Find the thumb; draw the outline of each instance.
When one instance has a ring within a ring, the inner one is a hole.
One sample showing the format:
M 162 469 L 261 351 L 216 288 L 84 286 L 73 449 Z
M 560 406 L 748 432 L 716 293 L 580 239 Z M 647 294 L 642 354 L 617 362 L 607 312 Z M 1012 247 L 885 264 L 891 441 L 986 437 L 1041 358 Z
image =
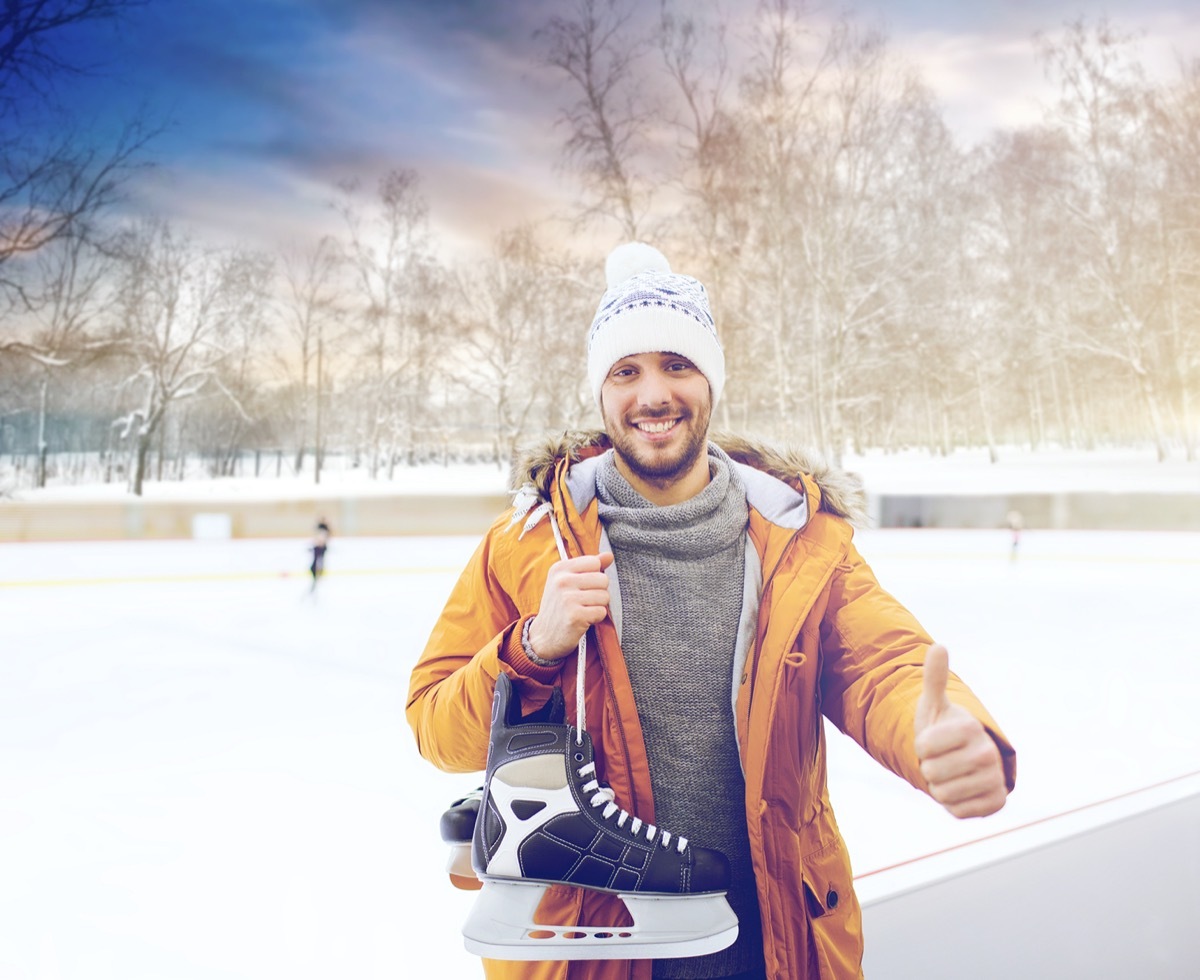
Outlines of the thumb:
M 602 552 L 597 556 L 600 558 L 601 570 L 604 570 L 614 563 L 615 557 L 612 552 Z
M 949 672 L 948 663 L 948 652 L 942 644 L 933 644 L 928 648 L 924 663 L 922 692 L 918 702 L 915 725 L 918 734 L 936 719 L 950 705 L 946 693 Z

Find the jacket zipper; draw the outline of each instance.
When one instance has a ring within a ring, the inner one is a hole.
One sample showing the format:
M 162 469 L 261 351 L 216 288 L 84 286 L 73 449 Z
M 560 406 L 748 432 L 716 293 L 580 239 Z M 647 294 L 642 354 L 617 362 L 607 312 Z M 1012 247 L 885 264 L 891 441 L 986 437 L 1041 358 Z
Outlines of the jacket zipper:
M 764 636 L 764 632 L 761 628 L 765 598 L 779 570 L 785 562 L 786 558 L 801 536 L 803 528 L 798 528 L 793 534 L 783 549 L 778 560 L 764 581 L 759 598 L 759 608 L 758 617 L 760 622 L 756 625 L 752 674 L 748 679 L 750 686 L 747 707 L 747 720 L 752 706 L 756 679 Z

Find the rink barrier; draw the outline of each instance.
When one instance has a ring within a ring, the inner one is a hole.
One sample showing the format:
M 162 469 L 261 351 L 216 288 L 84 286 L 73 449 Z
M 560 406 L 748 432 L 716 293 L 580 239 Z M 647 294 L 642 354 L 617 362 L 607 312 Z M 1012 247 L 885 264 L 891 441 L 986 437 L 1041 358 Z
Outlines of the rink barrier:
M 873 527 L 899 527 L 959 529 L 1007 527 L 1009 513 L 1019 513 L 1024 528 L 1058 530 L 1200 531 L 1200 488 L 1199 484 L 1193 492 L 1057 492 L 990 494 L 887 494 L 868 497 Z
M 862 905 L 866 952 L 863 965 L 866 977 L 970 977 L 982 980 L 1009 980 L 1013 977 L 1192 977 L 1200 960 L 1200 932 L 1195 927 L 1196 896 L 1200 886 L 1200 771 L 1190 773 L 856 877 L 854 886 Z M 913 941 L 933 934 L 936 941 Z
M 507 493 L 480 494 L 390 495 L 292 498 L 275 501 L 227 499 L 176 501 L 124 497 L 107 501 L 0 501 L 0 541 L 187 539 L 296 537 L 310 534 L 318 518 L 324 518 L 338 535 L 363 536 L 482 534 L 511 502 Z M 1200 531 L 1200 487 L 1196 493 L 1064 493 L 985 495 L 868 495 L 870 526 L 882 528 L 1004 528 L 1011 510 L 1020 512 L 1025 529 L 1082 530 Z
M 392 496 L 287 499 L 278 501 L 246 500 L 164 501 L 129 499 L 82 503 L 55 501 L 0 501 L 0 541 L 34 541 L 256 538 L 310 536 L 318 519 L 324 519 L 338 536 L 449 535 L 481 533 L 511 504 L 509 495 L 406 495 Z

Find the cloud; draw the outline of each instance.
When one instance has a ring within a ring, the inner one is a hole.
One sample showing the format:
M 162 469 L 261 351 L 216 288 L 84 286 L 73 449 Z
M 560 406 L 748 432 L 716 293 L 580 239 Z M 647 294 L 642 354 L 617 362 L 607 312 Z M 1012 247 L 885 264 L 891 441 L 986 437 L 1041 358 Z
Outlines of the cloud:
M 191 83 L 205 90 L 209 96 L 250 100 L 271 110 L 289 115 L 303 115 L 312 111 L 304 75 L 292 67 L 258 55 L 248 55 L 197 40 L 183 39 L 172 45 L 171 60 L 175 72 L 188 78 Z
M 477 234 L 485 241 L 506 224 L 561 213 L 576 191 L 558 168 L 564 133 L 554 124 L 571 92 L 561 75 L 544 64 L 535 29 L 575 9 L 567 0 L 519 0 L 503 4 L 475 0 L 254 0 L 235 6 L 232 0 L 216 0 L 169 15 L 156 4 L 164 37 L 148 54 L 144 78 L 157 77 L 183 110 L 166 168 L 177 172 L 170 192 L 161 183 L 145 190 L 144 201 L 207 227 L 229 222 L 228 235 L 286 238 L 325 228 L 331 218 L 324 205 L 339 180 L 358 177 L 368 186 L 392 168 L 411 167 L 421 173 L 437 229 L 458 244 Z M 948 123 L 966 145 L 986 139 L 994 130 L 1039 122 L 1055 94 L 1035 58 L 1031 38 L 1036 27 L 1054 30 L 1067 18 L 1055 4 L 1014 3 L 982 9 L 965 4 L 950 14 L 935 3 L 884 4 L 878 1 L 859 5 L 859 25 L 865 27 L 885 15 L 891 24 L 889 47 L 917 69 L 943 106 Z M 1181 9 L 1136 8 L 1127 2 L 1127 23 L 1147 29 L 1142 46 L 1149 69 L 1171 73 L 1179 52 L 1200 52 L 1200 16 Z M 734 0 L 727 8 L 732 27 L 745 35 L 756 0 Z M 658 6 L 644 5 L 637 14 L 649 23 Z M 815 31 L 825 22 L 808 19 Z
M 923 32 L 895 38 L 893 42 L 897 50 L 917 71 L 943 107 L 948 125 L 963 144 L 970 145 L 985 139 L 997 129 L 1031 125 L 1041 118 L 1043 105 L 1052 94 L 1052 90 L 1035 58 L 1030 38 Z
M 1002 27 L 985 32 L 920 31 L 893 35 L 892 45 L 916 68 L 942 105 L 950 127 L 967 146 L 985 139 L 995 130 L 1026 127 L 1044 121 L 1057 100 L 1058 90 L 1035 53 L 1034 36 L 1039 29 L 1052 38 L 1060 32 L 1068 17 L 1039 8 L 1040 19 L 1029 11 Z M 1179 77 L 1180 54 L 1200 52 L 1200 16 L 1180 10 L 1142 11 L 1125 10 L 1109 22 L 1135 38 L 1134 53 L 1152 81 L 1166 84 Z

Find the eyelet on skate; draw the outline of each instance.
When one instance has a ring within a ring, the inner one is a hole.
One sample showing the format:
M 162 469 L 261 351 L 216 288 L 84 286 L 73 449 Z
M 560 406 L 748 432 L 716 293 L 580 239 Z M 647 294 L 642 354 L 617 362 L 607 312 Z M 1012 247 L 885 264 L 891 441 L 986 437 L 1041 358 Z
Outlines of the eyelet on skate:
M 573 759 L 577 762 L 583 762 L 585 757 L 583 753 L 576 752 Z

